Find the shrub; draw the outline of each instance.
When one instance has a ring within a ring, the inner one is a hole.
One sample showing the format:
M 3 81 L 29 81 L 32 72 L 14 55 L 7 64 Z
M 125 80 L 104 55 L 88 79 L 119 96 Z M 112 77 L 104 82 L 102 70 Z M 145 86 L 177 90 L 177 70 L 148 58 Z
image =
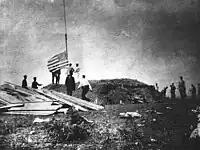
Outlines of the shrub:
M 79 125 L 75 124 L 71 125 L 67 123 L 65 123 L 59 120 L 54 120 L 45 125 L 46 130 L 51 141 L 52 142 L 55 144 L 58 143 L 64 143 L 75 142 L 79 142 L 87 140 L 90 134 L 88 130 L 88 129 L 87 125 L 81 124 Z

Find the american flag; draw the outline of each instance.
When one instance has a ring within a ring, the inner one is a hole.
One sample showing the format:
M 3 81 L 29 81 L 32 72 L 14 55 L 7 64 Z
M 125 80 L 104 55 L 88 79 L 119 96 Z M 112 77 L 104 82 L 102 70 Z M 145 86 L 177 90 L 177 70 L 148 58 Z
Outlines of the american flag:
M 65 67 L 69 64 L 67 52 L 61 52 L 63 53 L 58 53 L 60 54 L 55 55 L 49 60 L 48 61 L 47 66 L 50 72 L 54 72 Z

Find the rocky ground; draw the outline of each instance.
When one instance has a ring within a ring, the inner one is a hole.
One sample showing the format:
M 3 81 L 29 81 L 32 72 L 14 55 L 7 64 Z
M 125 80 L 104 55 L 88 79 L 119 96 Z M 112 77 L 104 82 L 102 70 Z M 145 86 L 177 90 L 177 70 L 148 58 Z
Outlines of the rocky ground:
M 61 114 L 57 114 L 53 116 L 41 117 L 39 118 L 50 118 L 50 122 L 33 123 L 35 116 L 9 115 L 1 116 L 0 121 L 0 149 L 84 149 L 120 149 L 128 150 L 131 149 L 151 149 L 153 150 L 158 149 L 162 150 L 179 149 L 194 149 L 200 146 L 198 137 L 190 139 L 190 135 L 197 125 L 197 114 L 191 111 L 191 110 L 196 108 L 197 101 L 184 101 L 178 100 L 176 101 L 168 101 L 163 103 L 122 105 L 107 105 L 104 111 L 99 111 L 75 113 L 65 115 Z M 140 118 L 123 118 L 119 116 L 119 113 L 127 111 L 137 111 L 143 116 Z M 85 121 L 84 117 L 91 122 Z
M 129 80 L 123 80 L 123 83 L 128 82 L 122 86 L 117 80 L 107 82 L 106 80 L 97 82 L 92 80 L 93 92 L 88 93 L 88 97 L 92 99 L 99 98 L 102 103 L 106 100 L 111 99 L 111 103 L 115 103 L 114 100 L 117 99 L 117 103 L 121 99 L 125 100 L 131 97 L 135 102 L 136 100 L 134 92 L 127 92 L 132 90 L 139 95 L 143 95 L 140 97 L 153 98 L 147 102 L 149 103 L 138 104 L 133 104 L 126 102 L 129 104 L 121 104 L 105 105 L 105 110 L 100 111 L 80 112 L 76 112 L 72 110 L 67 114 L 56 114 L 52 116 L 45 116 L 9 115 L 0 115 L 0 149 L 15 149 L 13 150 L 31 149 L 62 150 L 60 149 L 73 150 L 136 150 L 140 149 L 155 150 L 182 150 L 199 149 L 200 143 L 197 127 L 198 121 L 197 117 L 200 112 L 197 108 L 200 104 L 200 100 L 194 100 L 190 99 L 182 100 L 181 99 L 173 100 L 166 99 L 159 102 L 153 99 L 155 95 L 152 94 L 152 87 L 136 81 L 131 85 Z M 135 118 L 131 117 L 121 117 L 119 114 L 124 112 L 136 112 L 142 115 L 139 117 Z M 65 92 L 66 88 L 62 85 L 47 86 L 46 88 L 57 90 L 61 92 Z M 38 117 L 41 119 L 50 119 L 46 122 L 33 122 Z M 80 91 L 76 91 L 73 95 L 79 97 Z

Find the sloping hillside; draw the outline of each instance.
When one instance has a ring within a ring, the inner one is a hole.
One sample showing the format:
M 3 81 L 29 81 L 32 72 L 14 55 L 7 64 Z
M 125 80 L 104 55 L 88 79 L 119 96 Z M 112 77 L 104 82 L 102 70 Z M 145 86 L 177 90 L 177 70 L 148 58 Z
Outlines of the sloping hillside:
M 90 82 L 93 89 L 92 91 L 88 92 L 87 97 L 92 101 L 98 100 L 99 105 L 100 104 L 116 104 L 120 103 L 120 99 L 123 103 L 128 103 L 149 102 L 160 99 L 159 98 L 159 92 L 157 92 L 154 88 L 154 86 L 148 85 L 139 81 L 130 79 L 113 79 L 109 80 L 91 80 Z M 45 87 L 43 87 L 52 90 L 53 90 L 61 92 L 66 93 L 66 89 L 65 85 L 49 85 Z M 81 97 L 81 91 L 82 90 L 78 89 L 73 93 L 73 96 L 77 97 Z

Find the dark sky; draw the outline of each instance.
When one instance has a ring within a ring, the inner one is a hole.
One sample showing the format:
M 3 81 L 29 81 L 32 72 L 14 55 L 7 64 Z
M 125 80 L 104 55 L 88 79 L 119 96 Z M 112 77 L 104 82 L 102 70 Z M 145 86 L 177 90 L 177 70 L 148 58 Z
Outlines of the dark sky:
M 140 80 L 146 83 L 151 84 L 159 83 L 161 87 L 168 85 L 172 82 L 177 82 L 180 75 L 183 75 L 188 84 L 200 82 L 199 72 L 200 60 L 199 61 L 200 54 L 199 50 L 200 46 L 200 28 L 199 23 L 200 17 L 199 4 L 198 0 L 66 0 L 68 8 L 66 8 L 67 14 L 68 44 L 69 58 L 73 63 L 79 62 L 83 72 L 90 79 L 113 78 L 122 78 L 126 77 Z M 51 75 L 48 71 L 46 64 L 48 59 L 55 54 L 65 50 L 63 8 L 62 0 L 0 0 L 0 73 L 0 83 L 2 84 L 5 80 L 20 84 L 22 78 L 24 74 L 28 74 L 29 84 L 34 76 L 38 76 L 38 81 L 47 84 L 51 82 Z M 62 81 L 64 81 L 65 75 L 63 74 Z

